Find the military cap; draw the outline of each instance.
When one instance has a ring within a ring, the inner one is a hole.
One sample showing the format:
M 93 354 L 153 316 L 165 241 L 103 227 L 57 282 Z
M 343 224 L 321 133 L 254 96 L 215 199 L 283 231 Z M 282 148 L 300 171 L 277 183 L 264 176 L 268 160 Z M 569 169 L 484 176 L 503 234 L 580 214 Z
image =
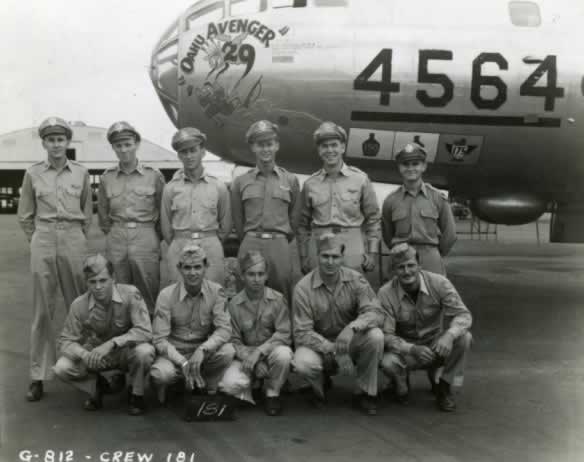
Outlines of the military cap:
M 108 141 L 112 144 L 120 139 L 131 137 L 135 139 L 138 143 L 142 138 L 138 132 L 132 125 L 125 121 L 119 121 L 112 124 L 108 130 L 107 135 Z
M 269 138 L 278 137 L 279 133 L 279 129 L 278 125 L 271 122 L 267 120 L 261 120 L 252 124 L 249 128 L 246 133 L 246 140 L 249 145 L 261 138 Z
M 96 255 L 91 255 L 86 258 L 83 264 L 83 272 L 86 278 L 95 277 L 105 269 L 107 268 L 111 277 L 113 275 L 112 271 L 113 267 L 111 263 L 101 254 L 94 254 Z
M 72 130 L 70 126 L 66 121 L 61 118 L 57 117 L 49 117 L 42 122 L 38 129 L 38 133 L 41 139 L 49 135 L 65 135 L 68 139 L 72 139 Z
M 199 245 L 195 243 L 191 242 L 186 244 L 181 250 L 179 259 L 179 263 L 183 263 L 187 260 L 206 260 L 206 254 L 203 248 Z
M 407 243 L 403 242 L 395 245 L 391 248 L 390 253 L 391 261 L 393 266 L 406 261 L 417 258 L 417 253 L 416 249 Z
M 425 161 L 427 156 L 425 149 L 419 145 L 415 143 L 408 143 L 397 153 L 396 158 L 396 162 L 400 163 L 417 160 Z
M 347 139 L 347 135 L 345 130 L 340 126 L 332 122 L 328 121 L 322 123 L 316 130 L 313 135 L 314 140 L 317 145 L 324 141 L 331 139 L 338 139 L 342 142 L 345 143 Z
M 267 262 L 261 252 L 256 250 L 249 250 L 244 254 L 240 260 L 239 265 L 242 274 L 248 269 L 258 264 Z
M 341 252 L 344 252 L 345 246 L 341 241 L 337 235 L 332 233 L 325 233 L 318 238 L 317 243 L 317 249 L 319 254 L 325 251 L 334 249 L 341 248 Z
M 179 151 L 186 148 L 196 146 L 200 144 L 204 144 L 206 141 L 206 135 L 196 128 L 192 127 L 186 127 L 177 131 L 174 135 L 171 142 L 172 146 L 175 151 Z

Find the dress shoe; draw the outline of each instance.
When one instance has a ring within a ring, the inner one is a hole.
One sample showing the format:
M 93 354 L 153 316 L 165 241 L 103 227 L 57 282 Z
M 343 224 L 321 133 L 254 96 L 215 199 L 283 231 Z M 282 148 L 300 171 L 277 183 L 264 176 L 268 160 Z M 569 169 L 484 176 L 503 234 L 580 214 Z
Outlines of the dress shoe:
M 409 384 L 409 374 L 405 376 L 397 376 L 393 379 L 394 391 L 394 398 L 396 402 L 402 405 L 406 405 L 409 404 L 410 385 Z
M 444 412 L 452 412 L 456 410 L 456 404 L 450 389 L 450 384 L 444 381 L 445 380 L 441 380 L 437 386 L 436 402 L 439 409 Z
M 315 408 L 319 410 L 326 408 L 327 402 L 326 392 L 322 395 L 324 396 L 319 396 L 313 389 L 310 391 L 309 398 L 309 404 Z
M 251 392 L 252 398 L 256 404 L 258 404 L 264 401 L 265 396 L 261 388 L 253 388 Z
M 429 382 L 431 386 L 431 391 L 434 396 L 437 396 L 438 392 L 438 384 L 436 384 L 435 379 L 436 370 L 434 369 L 429 369 L 426 371 Z
M 323 389 L 325 394 L 330 391 L 333 387 L 333 382 L 331 376 L 327 374 L 324 375 L 323 385 Z
M 266 414 L 270 416 L 276 416 L 281 414 L 282 408 L 281 400 L 279 396 L 271 397 L 265 396 L 264 401 L 264 409 Z
M 97 395 L 99 396 L 91 397 L 89 398 L 84 401 L 83 405 L 83 409 L 87 411 L 96 411 L 102 408 L 103 406 L 103 401 L 101 395 Z
M 43 385 L 43 381 L 32 381 L 29 386 L 28 393 L 27 391 L 26 397 L 27 401 L 32 402 L 41 400 L 44 394 Z
M 139 395 L 131 394 L 129 399 L 128 408 L 128 414 L 132 416 L 138 416 L 144 414 L 146 410 L 146 407 L 144 397 Z
M 377 414 L 377 409 L 376 396 L 372 396 L 365 393 L 358 394 L 353 394 L 352 399 L 353 407 L 357 408 L 366 415 L 373 416 Z

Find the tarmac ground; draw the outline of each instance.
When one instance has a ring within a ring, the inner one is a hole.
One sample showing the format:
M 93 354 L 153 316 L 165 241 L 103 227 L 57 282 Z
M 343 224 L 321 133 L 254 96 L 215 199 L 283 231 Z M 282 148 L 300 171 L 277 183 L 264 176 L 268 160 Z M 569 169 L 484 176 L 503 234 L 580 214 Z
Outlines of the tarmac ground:
M 446 415 L 437 411 L 424 373 L 414 373 L 412 403 L 404 408 L 381 395 L 377 417 L 362 416 L 347 403 L 351 391 L 347 380 L 336 380 L 326 411 L 315 410 L 298 394 L 284 395 L 285 411 L 281 417 L 269 418 L 258 408 L 242 408 L 233 422 L 188 423 L 182 420 L 179 402 L 164 409 L 156 404 L 153 394 L 148 394 L 149 410 L 143 417 L 128 417 L 124 395 L 106 397 L 104 410 L 91 414 L 82 409 L 83 394 L 56 380 L 46 383 L 44 400 L 28 404 L 24 398 L 28 383 L 28 356 L 32 293 L 30 286 L 28 247 L 14 215 L 1 215 L 0 220 L 0 285 L 2 321 L 0 327 L 0 461 L 64 462 L 89 461 L 117 462 L 148 460 L 153 462 L 262 461 L 441 461 L 584 461 L 584 245 L 556 244 L 537 244 L 531 239 L 515 238 L 506 243 L 500 231 L 498 241 L 461 239 L 447 261 L 449 275 L 474 315 L 474 344 L 463 387 L 457 396 L 458 412 Z M 93 230 L 91 242 L 95 250 L 104 246 L 97 230 Z M 56 329 L 60 329 L 65 311 L 61 301 L 57 308 Z

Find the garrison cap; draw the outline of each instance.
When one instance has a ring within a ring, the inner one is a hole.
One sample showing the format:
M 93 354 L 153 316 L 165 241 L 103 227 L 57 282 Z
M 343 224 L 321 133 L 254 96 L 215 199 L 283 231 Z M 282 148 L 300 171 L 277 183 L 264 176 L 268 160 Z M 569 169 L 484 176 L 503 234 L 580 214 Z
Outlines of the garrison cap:
M 179 151 L 186 148 L 196 146 L 201 144 L 204 145 L 206 141 L 206 135 L 196 128 L 192 127 L 186 127 L 177 131 L 174 135 L 172 139 L 172 146 L 175 151 Z
M 251 125 L 246 133 L 246 140 L 249 145 L 261 138 L 269 138 L 278 137 L 279 133 L 279 129 L 278 125 L 267 120 L 261 120 L 256 122 Z
M 318 238 L 317 243 L 317 249 L 319 254 L 324 251 L 341 248 L 341 252 L 344 252 L 345 246 L 341 241 L 338 236 L 332 233 L 325 233 Z
M 415 143 L 408 143 L 398 152 L 395 159 L 399 163 L 416 160 L 426 161 L 427 154 L 424 148 L 419 145 Z
M 244 254 L 240 260 L 239 265 L 242 274 L 248 269 L 260 263 L 266 263 L 265 259 L 261 252 L 256 250 L 249 250 Z
M 70 126 L 64 119 L 57 117 L 49 117 L 42 122 L 38 129 L 38 133 L 41 139 L 49 135 L 64 135 L 70 140 L 72 137 L 72 130 Z
M 91 255 L 86 258 L 83 264 L 83 272 L 86 278 L 95 277 L 105 269 L 107 268 L 110 276 L 114 276 L 111 272 L 112 268 L 111 264 L 103 255 L 99 254 L 94 254 L 96 255 Z
M 206 253 L 202 247 L 195 243 L 191 242 L 186 244 L 182 249 L 180 253 L 179 260 L 179 264 L 183 263 L 187 260 L 201 260 L 206 261 Z
M 407 261 L 411 259 L 416 259 L 417 255 L 416 249 L 412 246 L 405 242 L 394 245 L 391 249 L 390 254 L 392 266 L 394 266 L 400 263 Z
M 342 142 L 345 143 L 347 139 L 347 135 L 345 130 L 340 126 L 332 122 L 328 121 L 322 123 L 316 130 L 313 135 L 314 140 L 317 145 L 324 141 L 331 139 L 338 139 Z
M 132 125 L 125 121 L 119 121 L 112 124 L 108 130 L 107 134 L 107 138 L 110 143 L 111 144 L 121 139 L 130 137 L 134 138 L 137 143 L 142 139 L 138 132 Z

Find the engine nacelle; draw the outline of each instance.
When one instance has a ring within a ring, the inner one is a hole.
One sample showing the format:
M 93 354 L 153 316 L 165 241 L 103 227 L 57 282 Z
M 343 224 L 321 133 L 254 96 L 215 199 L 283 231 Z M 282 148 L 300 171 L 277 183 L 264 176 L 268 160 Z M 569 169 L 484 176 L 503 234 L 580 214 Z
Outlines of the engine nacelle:
M 516 193 L 508 194 L 502 194 L 487 196 L 471 200 L 470 207 L 473 213 L 482 220 L 490 223 L 510 225 L 519 225 L 529 223 L 534 221 L 542 215 L 547 210 L 547 201 L 528 193 Z

